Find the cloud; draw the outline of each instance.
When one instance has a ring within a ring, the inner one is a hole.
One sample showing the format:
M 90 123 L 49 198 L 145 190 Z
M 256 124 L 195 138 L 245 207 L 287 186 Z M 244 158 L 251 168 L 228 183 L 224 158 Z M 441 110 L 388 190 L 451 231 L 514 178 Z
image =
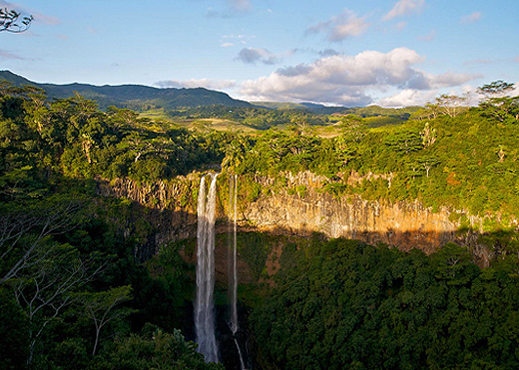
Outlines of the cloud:
M 423 8 L 425 4 L 425 0 L 399 0 L 394 6 L 391 11 L 384 16 L 382 20 L 389 20 L 398 17 L 420 12 Z
M 260 48 L 243 48 L 238 54 L 238 55 L 235 59 L 243 62 L 249 64 L 256 64 L 258 61 L 264 64 L 271 65 L 275 64 L 279 62 L 279 58 L 277 56 L 266 49 Z
M 241 13 L 245 13 L 251 11 L 252 9 L 252 5 L 250 0 L 229 0 L 229 6 L 233 11 Z
M 473 12 L 473 13 L 469 15 L 465 15 L 461 17 L 460 23 L 463 24 L 470 24 L 479 21 L 482 17 L 482 13 L 480 12 Z
M 334 42 L 339 42 L 349 38 L 358 36 L 365 32 L 371 24 L 366 22 L 366 17 L 359 18 L 356 13 L 348 9 L 344 9 L 342 13 L 336 16 L 331 17 L 328 21 L 318 23 L 310 27 L 306 30 L 306 34 L 325 33 L 327 34 L 327 40 Z
M 416 51 L 403 47 L 384 53 L 373 51 L 365 51 L 354 56 L 342 55 L 337 55 L 321 58 L 312 63 L 281 68 L 269 75 L 253 80 L 244 81 L 239 92 L 245 99 L 254 100 L 297 101 L 306 101 L 353 106 L 370 104 L 374 101 L 372 94 L 377 91 L 385 92 L 391 89 L 417 91 L 416 96 L 426 95 L 426 91 L 443 87 L 457 86 L 480 75 L 457 74 L 449 72 L 441 75 L 426 74 L 415 66 L 424 61 L 424 57 L 419 55 Z
M 377 101 L 377 105 L 384 107 L 393 107 L 416 106 L 421 106 L 432 100 L 437 96 L 438 92 L 437 90 L 421 91 L 410 89 L 405 89 L 391 96 L 383 98 Z
M 337 55 L 340 53 L 335 50 L 330 48 L 323 50 L 318 52 L 318 53 L 321 57 L 325 57 Z
M 248 13 L 252 11 L 252 4 L 250 0 L 227 0 L 227 5 L 225 10 L 221 11 L 217 10 L 213 8 L 208 8 L 206 14 L 206 18 L 231 18 Z
M 0 49 L 0 59 L 5 60 L 26 60 L 26 58 L 20 56 L 8 51 Z
M 60 22 L 59 18 L 51 16 L 44 15 L 40 13 L 32 13 L 32 14 L 34 18 L 34 22 L 41 23 L 45 25 L 56 25 L 60 23 Z
M 417 37 L 417 40 L 428 42 L 434 40 L 434 39 L 436 36 L 436 29 L 435 31 L 434 29 L 430 31 L 429 34 L 425 35 L 426 36 Z
M 406 27 L 408 23 L 404 21 L 397 23 L 395 26 L 398 30 L 402 30 Z
M 169 80 L 159 81 L 153 84 L 161 88 L 196 88 L 200 87 L 215 90 L 220 90 L 232 88 L 236 86 L 236 80 L 215 80 L 209 79 L 203 78 L 205 79 L 194 79 L 179 81 L 181 80 Z
M 230 42 L 224 42 L 219 46 L 224 47 L 225 47 L 225 48 L 234 46 L 234 43 Z
M 459 86 L 465 84 L 466 82 L 484 77 L 482 74 L 462 74 L 450 72 L 448 72 L 438 75 L 428 75 L 428 79 L 431 87 L 436 88 L 441 88 Z

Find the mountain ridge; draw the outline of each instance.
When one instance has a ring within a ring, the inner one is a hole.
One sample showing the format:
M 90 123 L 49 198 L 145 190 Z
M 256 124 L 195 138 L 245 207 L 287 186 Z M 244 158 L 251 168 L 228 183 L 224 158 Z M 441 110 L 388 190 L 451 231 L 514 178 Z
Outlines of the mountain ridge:
M 245 101 L 231 98 L 227 93 L 201 88 L 157 88 L 149 86 L 135 84 L 115 85 L 104 85 L 100 86 L 75 82 L 68 84 L 37 83 L 7 70 L 1 70 L 0 75 L 0 80 L 4 79 L 16 86 L 29 85 L 41 88 L 46 92 L 49 98 L 69 98 L 76 92 L 88 99 L 96 100 L 101 109 L 105 109 L 111 105 L 121 108 L 127 108 L 140 111 L 156 108 L 173 109 L 184 107 L 193 107 L 213 105 L 222 105 L 232 107 L 252 107 L 253 105 Z

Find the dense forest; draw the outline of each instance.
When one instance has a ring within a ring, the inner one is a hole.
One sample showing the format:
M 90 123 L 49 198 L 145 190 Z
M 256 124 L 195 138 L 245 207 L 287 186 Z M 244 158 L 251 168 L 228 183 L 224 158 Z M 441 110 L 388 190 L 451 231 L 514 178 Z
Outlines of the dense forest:
M 467 250 L 455 245 L 447 245 L 440 251 L 429 256 L 417 250 L 407 253 L 381 246 L 375 247 L 356 241 L 336 239 L 331 241 L 314 243 L 296 257 L 299 262 L 297 267 L 277 276 L 277 286 L 253 313 L 251 319 L 266 362 L 273 365 L 268 368 L 305 369 L 510 369 L 518 367 L 519 344 L 517 340 L 519 300 L 516 293 L 519 288 L 519 276 L 504 268 L 489 268 L 481 270 L 471 262 Z
M 130 110 L 110 106 L 104 110 L 78 94 L 69 98 L 49 99 L 41 88 L 0 85 L 0 356 L 2 369 L 223 369 L 222 364 L 206 364 L 187 336 L 192 336 L 193 265 L 180 256 L 180 243 L 161 246 L 159 254 L 144 264 L 136 259 L 136 250 L 142 246 L 152 227 L 138 215 L 144 211 L 127 199 L 100 197 L 96 190 L 96 181 L 128 178 L 140 183 L 174 180 L 175 176 L 217 169 L 241 176 L 241 200 L 276 189 L 260 187 L 251 180 L 256 174 L 269 175 L 277 186 L 287 186 L 283 174 L 310 171 L 328 178 L 323 190 L 338 197 L 358 193 L 365 199 L 381 199 L 388 202 L 418 200 L 432 209 L 449 206 L 464 228 L 468 214 L 486 218 L 481 237 L 493 251 L 490 266 L 482 269 L 475 264 L 470 250 L 451 244 L 429 257 L 418 251 L 406 253 L 383 246 L 369 246 L 356 241 L 315 239 L 287 241 L 282 255 L 283 267 L 272 284 L 253 282 L 242 297 L 250 314 L 250 335 L 254 340 L 257 366 L 266 369 L 356 368 L 361 369 L 480 369 L 508 369 L 517 367 L 519 303 L 516 298 L 519 267 L 517 228 L 519 212 L 519 177 L 517 141 L 519 136 L 519 99 L 507 95 L 512 85 L 499 81 L 480 88 L 487 97 L 478 107 L 464 107 L 456 96 L 443 96 L 420 110 L 324 115 L 297 109 L 207 107 L 182 109 L 170 114 L 171 121 L 157 123 Z M 175 117 L 212 115 L 229 117 L 261 130 L 254 133 L 188 130 L 175 124 Z M 270 237 L 260 236 L 239 245 L 241 255 L 260 279 L 267 252 L 275 244 Z M 335 126 L 339 133 L 329 138 L 318 134 L 321 127 Z M 359 181 L 347 182 L 352 173 Z M 292 189 L 303 195 L 305 189 Z

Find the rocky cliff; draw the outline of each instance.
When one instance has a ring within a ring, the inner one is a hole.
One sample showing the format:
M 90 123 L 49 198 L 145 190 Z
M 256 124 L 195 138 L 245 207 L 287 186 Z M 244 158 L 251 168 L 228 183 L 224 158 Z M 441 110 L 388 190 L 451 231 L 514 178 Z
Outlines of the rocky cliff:
M 159 247 L 168 243 L 196 236 L 196 225 L 197 221 L 196 206 L 193 199 L 196 199 L 197 184 L 201 176 L 193 174 L 186 177 L 178 177 L 174 181 L 166 182 L 161 181 L 151 184 L 144 184 L 128 179 L 118 179 L 111 181 L 97 179 L 97 193 L 102 196 L 107 196 L 121 198 L 126 198 L 132 201 L 136 207 L 141 207 L 135 212 L 136 216 L 151 226 L 151 231 L 143 245 L 134 253 L 142 262 L 148 259 L 157 252 Z M 132 232 L 129 224 L 125 234 Z
M 287 173 L 287 191 L 272 193 L 268 196 L 262 196 L 258 200 L 243 207 L 243 218 L 257 228 L 268 230 L 284 230 L 303 235 L 313 232 L 320 232 L 329 237 L 342 237 L 359 239 L 371 244 L 383 243 L 407 250 L 418 248 L 430 253 L 445 243 L 456 240 L 457 224 L 449 220 L 450 213 L 446 208 L 434 213 L 417 201 L 411 203 L 399 202 L 393 204 L 381 201 L 367 201 L 358 196 L 335 197 L 321 190 L 327 179 L 305 172 L 293 176 Z M 256 177 L 256 181 L 264 186 L 270 186 L 271 180 L 265 177 Z M 289 189 L 304 189 L 292 195 Z
M 256 198 L 247 200 L 244 188 L 250 188 L 250 184 L 241 184 L 239 209 L 240 217 L 240 226 L 242 230 L 256 230 L 305 236 L 313 232 L 322 233 L 329 237 L 355 238 L 374 244 L 382 242 L 406 250 L 418 248 L 430 253 L 445 243 L 452 241 L 465 242 L 456 235 L 459 224 L 449 219 L 451 212 L 445 208 L 433 212 L 416 201 L 410 203 L 402 202 L 392 203 L 381 201 L 367 201 L 358 196 L 335 197 L 323 191 L 323 186 L 328 179 L 307 172 L 294 175 L 284 174 L 286 187 L 274 187 L 274 179 L 267 177 L 257 176 L 251 180 L 260 186 L 262 190 Z M 169 182 L 161 182 L 145 185 L 126 179 L 111 181 L 99 181 L 98 191 L 100 195 L 108 196 L 125 197 L 144 206 L 147 211 L 142 215 L 155 229 L 151 244 L 156 246 L 169 242 L 196 236 L 196 197 L 201 174 L 192 174 L 186 177 L 181 177 Z M 226 232 L 226 198 L 227 191 L 225 176 L 222 176 L 219 186 L 218 219 L 218 232 Z M 473 224 L 480 221 L 471 218 Z M 156 249 L 152 249 L 147 255 L 154 253 Z

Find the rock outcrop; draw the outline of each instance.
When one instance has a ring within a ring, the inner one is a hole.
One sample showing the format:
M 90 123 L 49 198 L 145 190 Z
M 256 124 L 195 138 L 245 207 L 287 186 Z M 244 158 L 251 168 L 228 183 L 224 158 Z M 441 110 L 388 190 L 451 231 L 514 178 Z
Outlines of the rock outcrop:
M 323 192 L 318 192 L 325 180 L 309 173 L 301 173 L 296 176 L 288 176 L 288 189 L 295 187 L 305 187 L 304 194 L 273 193 L 269 196 L 264 196 L 242 208 L 244 219 L 250 224 L 264 230 L 283 230 L 296 234 L 305 235 L 312 232 L 319 232 L 331 237 L 343 237 L 362 240 L 372 244 L 383 243 L 407 250 L 418 248 L 430 253 L 446 243 L 456 239 L 457 224 L 449 220 L 450 213 L 446 208 L 434 213 L 417 201 L 411 203 L 401 202 L 393 203 L 363 200 L 360 196 L 347 196 L 338 198 Z M 269 178 L 259 178 L 255 179 L 266 187 L 269 183 Z
M 457 240 L 456 231 L 460 225 L 448 219 L 451 212 L 445 208 L 435 212 L 416 201 L 391 203 L 384 201 L 368 201 L 355 194 L 338 198 L 321 190 L 327 179 L 307 172 L 295 175 L 283 174 L 287 179 L 286 186 L 272 191 L 264 191 L 254 201 L 242 202 L 239 206 L 240 226 L 242 230 L 256 230 L 305 236 L 313 232 L 322 233 L 329 237 L 342 237 L 359 239 L 372 244 L 383 243 L 407 250 L 418 248 L 430 253 L 446 243 Z M 127 179 L 111 181 L 99 181 L 98 194 L 106 196 L 125 197 L 144 206 L 148 210 L 141 215 L 154 227 L 154 240 L 149 243 L 155 245 L 144 257 L 148 256 L 156 251 L 156 247 L 170 241 L 175 241 L 196 236 L 196 195 L 201 174 L 192 174 L 186 177 L 179 177 L 173 181 L 142 185 Z M 225 200 L 220 200 L 217 212 L 217 233 L 227 232 Z M 275 183 L 272 178 L 256 176 L 253 181 L 258 183 L 262 189 L 268 189 Z M 305 191 L 292 191 L 297 188 Z

